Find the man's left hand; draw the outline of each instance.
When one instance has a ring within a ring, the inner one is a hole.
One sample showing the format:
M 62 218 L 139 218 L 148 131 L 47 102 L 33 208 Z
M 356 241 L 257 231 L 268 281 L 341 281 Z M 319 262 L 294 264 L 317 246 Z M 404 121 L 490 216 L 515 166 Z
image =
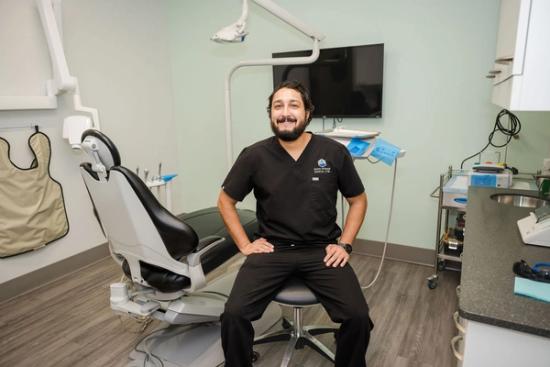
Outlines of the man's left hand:
M 323 261 L 327 267 L 335 267 L 339 266 L 342 267 L 348 262 L 350 256 L 345 249 L 338 245 L 334 244 L 331 244 L 326 247 L 326 251 L 327 255 L 325 257 Z

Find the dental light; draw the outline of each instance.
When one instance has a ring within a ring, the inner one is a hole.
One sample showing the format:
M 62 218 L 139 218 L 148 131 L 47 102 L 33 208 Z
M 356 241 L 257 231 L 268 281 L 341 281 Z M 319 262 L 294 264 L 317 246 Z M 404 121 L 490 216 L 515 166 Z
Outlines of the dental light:
M 226 42 L 230 43 L 243 42 L 248 33 L 244 31 L 246 27 L 246 20 L 248 16 L 248 4 L 247 0 L 243 0 L 242 11 L 240 18 L 234 23 L 221 29 L 212 36 L 211 39 L 216 42 L 222 43 Z
M 306 57 L 302 57 L 252 60 L 240 62 L 231 68 L 228 73 L 225 80 L 225 121 L 226 143 L 226 154 L 228 167 L 230 168 L 233 160 L 231 109 L 231 78 L 234 72 L 238 69 L 245 66 L 280 65 L 290 65 L 307 64 L 315 62 L 319 55 L 319 42 L 324 39 L 324 35 L 311 28 L 287 11 L 270 0 L 252 0 L 257 4 L 296 29 L 313 39 L 312 55 Z M 242 42 L 247 34 L 245 30 L 248 13 L 248 0 L 243 0 L 243 8 L 241 16 L 235 23 L 223 28 L 211 37 L 212 40 L 220 43 L 227 42 Z

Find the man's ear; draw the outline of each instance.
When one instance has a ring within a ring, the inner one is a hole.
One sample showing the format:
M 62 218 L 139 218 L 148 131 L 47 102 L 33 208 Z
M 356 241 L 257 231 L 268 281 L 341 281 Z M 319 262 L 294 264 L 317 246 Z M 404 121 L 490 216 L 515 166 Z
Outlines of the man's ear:
M 306 111 L 306 117 L 305 115 L 306 119 L 305 117 L 306 122 L 309 122 L 309 117 L 311 112 L 310 111 Z

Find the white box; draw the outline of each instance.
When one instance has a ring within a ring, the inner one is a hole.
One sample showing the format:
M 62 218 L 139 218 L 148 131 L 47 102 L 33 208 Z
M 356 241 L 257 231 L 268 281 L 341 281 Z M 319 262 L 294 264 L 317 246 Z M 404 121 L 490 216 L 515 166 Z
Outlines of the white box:
M 443 190 L 443 197 L 442 206 L 449 207 L 461 209 L 465 209 L 467 204 L 467 198 L 468 184 L 469 180 L 467 175 L 458 175 L 450 178 L 450 180 L 444 185 Z

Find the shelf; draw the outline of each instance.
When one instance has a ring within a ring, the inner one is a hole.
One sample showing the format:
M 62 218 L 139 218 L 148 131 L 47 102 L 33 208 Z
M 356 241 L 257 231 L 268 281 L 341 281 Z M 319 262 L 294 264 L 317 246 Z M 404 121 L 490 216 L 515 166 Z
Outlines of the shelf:
M 443 253 L 440 253 L 436 256 L 438 256 L 438 259 L 444 260 L 448 260 L 457 262 L 461 263 L 462 262 L 462 258 L 459 256 L 452 255 L 448 255 Z

